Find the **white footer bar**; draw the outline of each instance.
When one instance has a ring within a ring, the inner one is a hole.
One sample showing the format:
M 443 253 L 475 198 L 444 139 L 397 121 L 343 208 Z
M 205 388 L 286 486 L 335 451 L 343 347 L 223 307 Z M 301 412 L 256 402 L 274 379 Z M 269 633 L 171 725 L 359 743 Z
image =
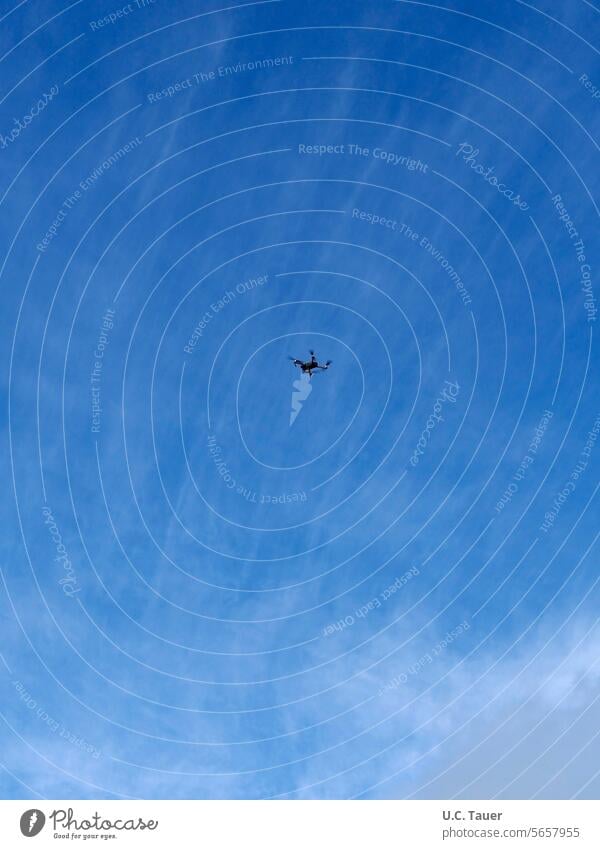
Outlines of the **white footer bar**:
M 320 849 L 329 845 L 349 849 L 434 849 L 438 847 L 476 847 L 547 848 L 598 849 L 600 845 L 600 804 L 594 801 L 452 801 L 54 801 L 0 801 L 0 847 L 63 845 L 70 844 L 163 847 L 174 849 L 206 847 L 210 849 L 255 846 L 261 849 Z

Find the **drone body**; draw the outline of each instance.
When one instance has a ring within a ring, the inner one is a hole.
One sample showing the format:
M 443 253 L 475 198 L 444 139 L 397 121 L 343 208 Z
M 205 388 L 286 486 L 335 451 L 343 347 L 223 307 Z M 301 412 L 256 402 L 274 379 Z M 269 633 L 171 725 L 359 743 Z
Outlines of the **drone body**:
M 310 350 L 311 360 L 305 361 L 291 357 L 288 358 L 293 362 L 294 366 L 299 367 L 303 373 L 308 373 L 310 379 L 312 376 L 313 371 L 319 370 L 326 371 L 333 362 L 329 360 L 324 364 L 319 364 L 316 358 L 313 350 Z

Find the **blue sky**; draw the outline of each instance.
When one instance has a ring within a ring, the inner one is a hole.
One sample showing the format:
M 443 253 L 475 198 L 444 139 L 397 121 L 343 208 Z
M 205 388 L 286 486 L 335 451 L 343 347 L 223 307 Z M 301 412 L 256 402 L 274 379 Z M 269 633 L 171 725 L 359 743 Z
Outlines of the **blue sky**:
M 4 798 L 598 798 L 598 477 L 600 420 L 597 335 L 598 129 L 600 103 L 599 12 L 590 2 L 481 4 L 264 2 L 239 4 L 26 2 L 2 8 L 0 117 L 2 437 L 0 632 L 0 788 Z M 306 357 L 310 348 L 334 364 L 305 387 L 287 357 Z

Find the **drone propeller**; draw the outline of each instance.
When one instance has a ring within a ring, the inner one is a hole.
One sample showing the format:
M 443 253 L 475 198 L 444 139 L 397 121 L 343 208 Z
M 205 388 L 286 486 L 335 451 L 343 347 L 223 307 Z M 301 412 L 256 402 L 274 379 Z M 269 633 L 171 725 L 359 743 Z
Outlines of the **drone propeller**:
M 310 349 L 309 348 L 309 353 L 313 356 L 314 356 L 314 352 L 315 354 L 314 350 Z

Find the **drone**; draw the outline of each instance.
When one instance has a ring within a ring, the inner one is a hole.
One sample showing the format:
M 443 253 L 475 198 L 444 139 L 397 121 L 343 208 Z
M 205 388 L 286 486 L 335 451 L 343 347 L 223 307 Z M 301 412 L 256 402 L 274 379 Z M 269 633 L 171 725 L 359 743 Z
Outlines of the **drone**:
M 329 360 L 324 364 L 319 364 L 315 356 L 315 352 L 313 350 L 309 350 L 311 357 L 311 359 L 307 361 L 303 361 L 299 359 L 290 356 L 289 359 L 293 362 L 294 366 L 299 367 L 303 373 L 308 373 L 309 379 L 312 378 L 312 372 L 316 370 L 327 370 L 333 361 Z

